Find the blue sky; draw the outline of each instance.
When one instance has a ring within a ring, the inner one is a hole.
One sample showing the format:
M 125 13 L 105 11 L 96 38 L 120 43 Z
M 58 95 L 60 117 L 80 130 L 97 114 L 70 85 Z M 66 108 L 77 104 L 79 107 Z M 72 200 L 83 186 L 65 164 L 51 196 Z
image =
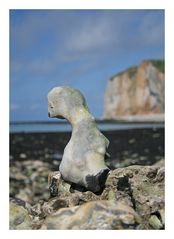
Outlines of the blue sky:
M 82 92 L 86 99 L 89 107 L 94 116 L 98 118 L 103 115 L 104 94 L 108 80 L 115 74 L 131 66 L 137 65 L 145 59 L 158 59 L 164 58 L 164 10 L 10 10 L 10 121 L 40 120 L 50 120 L 47 115 L 47 94 L 50 89 L 56 86 L 64 85 L 68 85 L 78 89 Z

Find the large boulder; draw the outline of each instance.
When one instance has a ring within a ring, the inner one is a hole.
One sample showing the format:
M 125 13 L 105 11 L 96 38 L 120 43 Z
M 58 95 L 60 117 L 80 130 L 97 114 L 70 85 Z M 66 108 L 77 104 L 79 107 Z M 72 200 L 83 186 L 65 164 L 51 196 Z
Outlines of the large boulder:
M 42 205 L 40 213 L 45 219 L 44 223 L 41 228 L 44 229 L 128 229 L 164 229 L 164 165 L 161 163 L 160 165 L 148 166 L 130 166 L 125 168 L 121 168 L 111 171 L 107 179 L 104 190 L 100 194 L 95 194 L 89 191 L 85 191 L 77 189 L 67 184 L 58 176 L 57 189 L 58 195 Z M 58 175 L 58 172 L 51 174 L 55 181 L 55 175 Z
M 142 220 L 140 227 L 145 229 L 154 228 L 156 227 L 151 225 L 153 224 L 149 224 L 149 221 L 152 216 L 160 220 L 160 225 L 158 229 L 160 229 L 164 227 L 164 183 L 164 166 L 153 165 L 155 166 L 130 166 L 125 168 L 117 169 L 111 172 L 106 183 L 106 187 L 103 194 L 107 195 L 111 194 L 115 202 L 119 202 L 124 203 L 130 206 L 141 216 Z
M 135 229 L 140 222 L 140 218 L 131 207 L 119 203 L 115 203 L 111 201 L 106 201 L 102 200 L 100 201 L 96 201 L 88 202 L 80 206 L 76 206 L 68 208 L 64 208 L 59 210 L 55 213 L 47 217 L 44 223 L 41 228 L 42 229 L 100 229 Z
M 164 215 L 164 176 L 165 178 L 164 161 L 152 166 L 137 166 L 137 165 L 111 170 L 107 178 L 103 191 L 97 193 L 94 193 L 76 185 L 66 183 L 60 176 L 60 171 L 50 173 L 49 182 L 53 186 L 52 181 L 54 184 L 55 196 L 47 199 L 48 200 L 40 200 L 32 206 L 18 199 L 13 199 L 10 203 L 10 229 L 164 229 L 165 220 Z

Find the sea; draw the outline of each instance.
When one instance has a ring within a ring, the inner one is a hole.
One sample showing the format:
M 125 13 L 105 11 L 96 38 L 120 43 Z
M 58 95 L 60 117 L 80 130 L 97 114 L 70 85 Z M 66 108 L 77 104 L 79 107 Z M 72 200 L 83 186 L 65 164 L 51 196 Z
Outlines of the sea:
M 66 121 L 50 122 L 44 121 L 30 122 L 10 122 L 10 133 L 34 133 L 38 132 L 42 133 L 53 132 L 71 132 L 72 129 L 70 124 Z M 102 131 L 122 130 L 135 129 L 154 128 L 152 129 L 164 128 L 164 122 L 129 122 L 109 121 L 100 120 L 96 121 L 98 128 Z

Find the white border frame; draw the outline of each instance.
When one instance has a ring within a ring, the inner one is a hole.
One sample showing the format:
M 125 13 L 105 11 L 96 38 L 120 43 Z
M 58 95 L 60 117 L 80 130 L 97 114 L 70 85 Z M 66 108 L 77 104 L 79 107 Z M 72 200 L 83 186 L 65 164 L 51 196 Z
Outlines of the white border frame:
M 173 167 L 172 162 L 174 162 L 172 142 L 174 133 L 172 131 L 174 127 L 173 125 L 174 111 L 172 95 L 174 94 L 173 78 L 174 40 L 173 26 L 174 20 L 173 18 L 174 12 L 172 1 L 168 0 L 86 0 L 65 0 L 61 1 L 57 0 L 3 0 L 0 4 L 0 70 L 0 111 L 1 115 L 0 134 L 0 140 L 1 152 L 0 156 L 1 164 L 1 198 L 0 223 L 2 235 L 3 237 L 6 232 L 7 236 L 20 238 L 24 237 L 31 237 L 35 233 L 42 238 L 47 238 L 51 236 L 61 237 L 62 236 L 78 238 L 93 236 L 100 236 L 109 237 L 114 236 L 114 238 L 135 238 L 151 236 L 156 236 L 159 238 L 170 236 L 170 232 L 172 233 L 173 220 L 172 216 L 174 212 L 172 197 L 173 195 Z M 11 9 L 165 9 L 165 61 L 166 65 L 165 70 L 165 80 L 166 78 L 165 89 L 166 98 L 165 105 L 166 111 L 165 116 L 166 128 L 165 141 L 166 172 L 167 170 L 166 183 L 166 229 L 163 231 L 102 231 L 99 232 L 95 231 L 39 231 L 9 231 L 8 202 L 9 182 L 8 184 L 9 172 L 8 173 L 9 165 L 8 159 L 9 155 L 9 10 Z

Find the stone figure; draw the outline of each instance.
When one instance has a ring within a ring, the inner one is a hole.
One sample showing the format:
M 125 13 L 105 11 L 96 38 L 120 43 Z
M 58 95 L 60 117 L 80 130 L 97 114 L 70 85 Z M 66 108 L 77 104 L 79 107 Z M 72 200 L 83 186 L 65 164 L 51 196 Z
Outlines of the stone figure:
M 105 183 L 109 169 L 106 165 L 104 160 L 106 155 L 107 155 L 106 150 L 108 148 L 109 142 L 107 138 L 100 132 L 96 125 L 94 117 L 90 113 L 84 97 L 79 91 L 70 87 L 64 86 L 53 88 L 48 94 L 48 113 L 49 117 L 64 118 L 68 120 L 72 126 L 72 134 L 70 140 L 66 146 L 64 152 L 62 160 L 59 167 L 59 170 L 63 179 L 68 182 L 77 184 L 82 186 L 94 192 L 100 191 L 103 187 Z

